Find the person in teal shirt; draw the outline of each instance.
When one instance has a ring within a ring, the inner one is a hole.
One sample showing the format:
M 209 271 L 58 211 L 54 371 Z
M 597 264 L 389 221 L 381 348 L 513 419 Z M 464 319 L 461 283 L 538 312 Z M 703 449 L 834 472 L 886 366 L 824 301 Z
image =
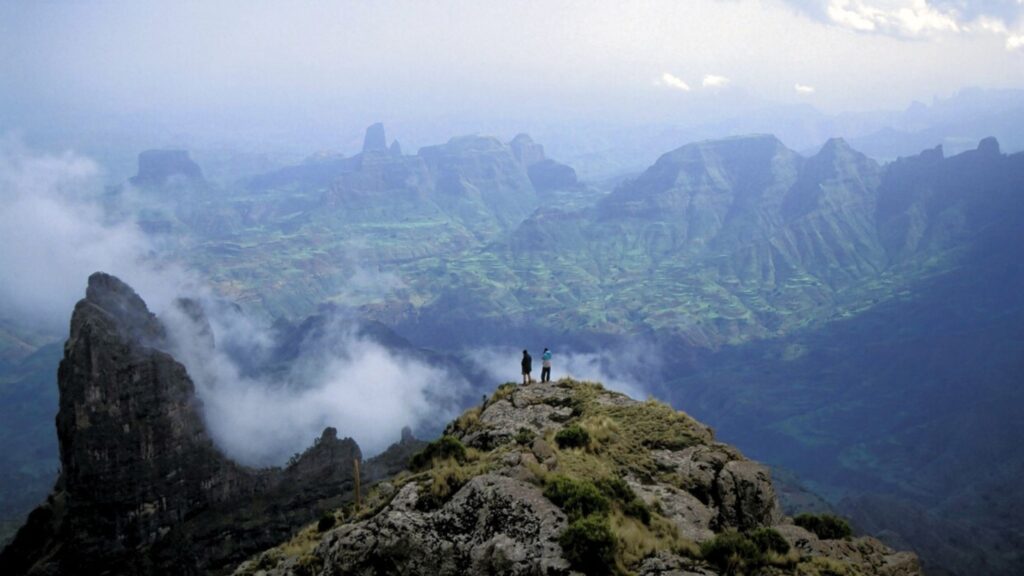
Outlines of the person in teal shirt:
M 542 363 L 541 382 L 550 382 L 551 365 L 551 361 L 552 355 L 551 351 L 547 348 L 545 348 L 542 357 Z

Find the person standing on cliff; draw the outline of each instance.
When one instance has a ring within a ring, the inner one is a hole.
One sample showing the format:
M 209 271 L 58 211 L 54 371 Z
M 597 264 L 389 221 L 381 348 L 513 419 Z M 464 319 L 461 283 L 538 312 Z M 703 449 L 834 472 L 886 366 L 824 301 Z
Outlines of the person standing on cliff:
M 523 383 L 524 385 L 532 383 L 532 379 L 531 375 L 532 369 L 532 359 L 527 350 L 524 349 L 521 363 L 523 379 Z
M 552 352 L 548 348 L 544 348 L 544 351 L 542 355 L 542 362 L 541 383 L 550 382 L 551 366 Z

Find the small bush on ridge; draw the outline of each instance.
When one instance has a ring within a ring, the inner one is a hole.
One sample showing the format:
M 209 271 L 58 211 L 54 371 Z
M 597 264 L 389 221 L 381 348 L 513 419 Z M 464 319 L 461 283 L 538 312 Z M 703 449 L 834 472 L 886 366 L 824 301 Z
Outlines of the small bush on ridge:
M 590 438 L 589 433 L 579 425 L 573 424 L 562 429 L 556 434 L 555 439 L 559 447 L 563 449 L 568 448 L 580 448 L 585 447 L 589 444 Z
M 799 526 L 813 533 L 823 540 L 849 538 L 852 534 L 852 530 L 848 523 L 843 519 L 833 515 L 827 514 L 816 515 L 815 514 L 801 514 L 794 518 L 794 523 Z
M 590 576 L 610 574 L 615 564 L 615 539 L 606 516 L 592 515 L 574 520 L 560 536 L 559 541 L 566 557 L 574 569 Z
M 451 458 L 460 463 L 466 462 L 466 449 L 458 439 L 453 436 L 446 435 L 435 441 L 430 443 L 421 451 L 413 456 L 410 461 L 410 467 L 414 470 L 421 470 L 431 465 L 432 461 L 436 459 L 441 460 Z
M 610 504 L 608 500 L 594 484 L 588 481 L 574 479 L 563 476 L 557 476 L 549 480 L 544 490 L 544 496 L 560 508 L 573 520 L 594 514 L 606 515 L 610 508 Z

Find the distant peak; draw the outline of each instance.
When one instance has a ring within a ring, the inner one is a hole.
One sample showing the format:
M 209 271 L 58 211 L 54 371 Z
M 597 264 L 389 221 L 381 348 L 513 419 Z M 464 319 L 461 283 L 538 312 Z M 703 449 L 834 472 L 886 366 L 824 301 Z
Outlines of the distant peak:
M 923 151 L 919 156 L 923 159 L 935 161 L 939 160 L 943 160 L 945 156 L 943 146 L 940 144 L 934 148 Z
M 204 177 L 198 164 L 191 159 L 188 151 L 177 149 L 154 149 L 141 152 L 138 157 L 138 163 L 137 174 L 130 179 L 131 184 L 142 187 L 149 186 L 162 186 L 175 177 L 182 178 L 193 183 L 205 183 Z
M 515 158 L 522 166 L 527 167 L 542 161 L 546 158 L 544 151 L 543 146 L 535 143 L 529 135 L 525 133 L 519 133 L 509 144 Z
M 392 142 L 392 144 L 389 149 L 390 154 L 393 156 L 398 157 L 402 156 L 402 147 L 397 139 Z
M 858 157 L 862 155 L 851 147 L 843 138 L 831 138 L 824 144 L 819 152 L 815 157 L 827 160 L 834 160 L 840 158 Z
M 706 140 L 684 146 L 684 148 L 688 147 L 708 149 L 723 148 L 731 148 L 739 146 L 753 145 L 774 147 L 777 148 L 784 148 L 785 146 L 774 134 L 749 134 L 747 135 L 740 135 L 714 139 Z
M 387 152 L 388 150 L 384 125 L 380 121 L 369 126 L 365 132 L 363 148 L 362 152 Z
M 995 137 L 988 137 L 981 140 L 977 149 L 980 152 L 987 155 L 1000 155 L 1001 153 L 1000 145 L 998 141 Z
M 787 148 L 776 136 L 769 134 L 752 134 L 700 141 L 687 144 L 662 156 L 659 161 L 674 162 L 681 158 L 696 154 L 705 154 L 709 153 L 717 155 L 723 154 L 730 157 L 736 154 L 753 154 L 757 156 L 771 155 Z
M 848 143 L 844 139 L 840 137 L 830 138 L 823 146 L 822 150 L 850 150 L 851 148 Z

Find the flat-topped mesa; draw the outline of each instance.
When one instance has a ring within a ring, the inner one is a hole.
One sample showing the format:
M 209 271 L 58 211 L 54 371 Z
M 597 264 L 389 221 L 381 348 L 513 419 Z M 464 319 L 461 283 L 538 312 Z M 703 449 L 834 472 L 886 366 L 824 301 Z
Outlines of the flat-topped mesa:
M 139 153 L 137 174 L 128 181 L 133 185 L 139 187 L 160 187 L 176 181 L 195 186 L 205 185 L 206 181 L 199 165 L 192 160 L 187 150 L 147 150 Z
M 59 408 L 56 420 L 61 462 L 61 473 L 49 500 L 34 511 L 0 559 L 4 574 L 82 573 L 193 574 L 221 569 L 284 538 L 327 508 L 339 506 L 351 493 L 354 483 L 354 461 L 363 458 L 353 439 L 340 439 L 332 427 L 286 469 L 255 470 L 239 465 L 222 454 L 207 433 L 194 386 L 184 366 L 167 353 L 164 327 L 133 289 L 115 277 L 98 272 L 90 277 L 85 297 L 76 305 L 58 374 Z M 192 319 L 206 320 L 197 302 L 182 299 L 176 305 Z M 279 511 L 270 515 L 264 507 L 277 507 Z M 231 529 L 223 528 L 229 518 Z
M 319 535 L 310 531 L 239 566 L 235 575 L 300 576 L 312 565 L 324 574 L 377 574 L 386 573 L 453 575 L 605 574 L 613 571 L 640 575 L 754 573 L 811 574 L 825 567 L 834 572 L 896 576 L 917 576 L 922 573 L 914 554 L 895 552 L 873 538 L 827 539 L 804 529 L 780 512 L 768 469 L 713 438 L 710 428 L 656 400 L 641 402 L 591 383 L 563 379 L 557 382 L 522 386 L 510 383 L 500 386 L 495 394 L 448 425 L 444 435 L 411 460 L 409 471 L 367 495 L 366 507 L 349 516 L 349 520 Z M 743 558 L 721 561 L 713 551 L 739 539 L 753 549 L 772 541 L 774 554 L 737 551 Z

